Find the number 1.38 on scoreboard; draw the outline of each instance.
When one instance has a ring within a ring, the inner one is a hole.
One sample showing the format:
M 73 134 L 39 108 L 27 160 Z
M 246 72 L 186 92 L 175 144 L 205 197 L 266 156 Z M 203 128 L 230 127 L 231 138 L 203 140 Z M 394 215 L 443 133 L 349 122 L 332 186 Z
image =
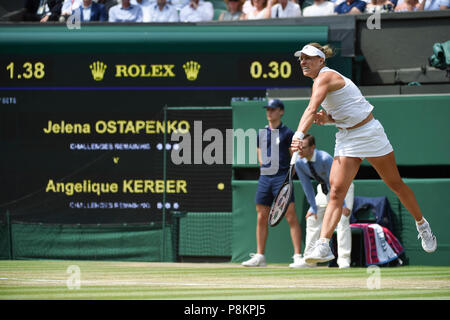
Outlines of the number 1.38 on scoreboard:
M 43 79 L 45 76 L 45 64 L 42 62 L 35 62 L 25 61 L 27 62 L 16 64 L 15 62 L 11 62 L 5 67 L 8 73 L 9 79 Z

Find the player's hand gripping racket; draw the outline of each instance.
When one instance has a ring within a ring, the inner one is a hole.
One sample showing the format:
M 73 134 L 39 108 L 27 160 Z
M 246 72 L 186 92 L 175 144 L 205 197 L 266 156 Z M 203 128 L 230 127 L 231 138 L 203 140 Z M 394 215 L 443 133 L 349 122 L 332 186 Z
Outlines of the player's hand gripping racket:
M 293 191 L 293 184 L 292 177 L 293 177 L 296 160 L 297 160 L 299 151 L 295 151 L 292 156 L 290 163 L 289 171 L 280 189 L 271 206 L 269 213 L 269 225 L 272 227 L 277 225 L 282 219 L 286 213 L 292 197 Z

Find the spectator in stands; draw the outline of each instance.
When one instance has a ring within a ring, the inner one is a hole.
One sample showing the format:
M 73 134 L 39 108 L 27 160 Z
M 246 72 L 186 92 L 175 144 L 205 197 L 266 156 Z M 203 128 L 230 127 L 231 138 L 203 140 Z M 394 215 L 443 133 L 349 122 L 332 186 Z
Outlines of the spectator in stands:
M 73 13 L 79 15 L 81 19 L 81 22 L 100 21 L 107 21 L 107 13 L 105 8 L 103 4 L 99 4 L 90 0 L 83 0 L 83 2 L 81 6 L 74 10 L 73 9 Z
M 199 0 L 190 0 L 189 4 L 183 7 L 180 12 L 180 22 L 189 22 L 210 21 L 214 18 L 214 9 L 212 3 L 207 1 Z
M 419 6 L 419 1 L 417 0 L 400 0 L 396 7 L 395 8 L 395 12 L 402 12 L 413 11 L 417 11 Z
M 38 21 L 42 22 L 53 21 L 58 21 L 61 11 L 63 0 L 26 0 L 24 6 L 25 10 L 23 16 L 23 21 Z
M 359 0 L 345 0 L 347 1 L 343 2 L 336 6 L 335 11 L 338 14 L 360 14 L 364 12 L 367 4 L 366 2 Z
M 176 8 L 178 12 L 180 12 L 182 8 L 189 4 L 190 0 L 169 0 L 171 1 L 167 1 L 171 4 Z
M 303 9 L 303 16 L 321 16 L 334 15 L 334 9 L 335 7 L 333 3 L 327 0 L 314 0 L 314 4 Z
M 66 21 L 69 16 L 71 16 L 73 11 L 82 5 L 82 0 L 64 0 L 63 5 L 62 3 L 61 14 L 59 20 L 61 22 L 62 22 Z
M 218 19 L 220 21 L 225 21 L 240 20 L 243 16 L 243 12 L 242 10 L 245 0 L 224 0 L 226 4 L 227 9 L 228 10 L 221 13 Z
M 100 4 L 102 4 L 104 5 L 107 12 L 109 12 L 109 9 L 114 6 L 118 4 L 118 0 L 97 0 L 96 2 Z
M 250 12 L 254 10 L 254 7 L 253 0 L 246 0 L 244 3 L 243 8 L 243 10 L 242 8 L 244 14 L 246 15 L 250 13 Z
M 423 0 L 419 5 L 418 10 L 425 10 L 429 11 L 434 10 L 442 10 L 449 9 L 450 5 L 450 0 Z
M 301 10 L 299 4 L 293 1 L 289 0 L 278 0 L 278 3 L 274 4 L 271 9 L 271 18 L 282 18 L 297 17 L 301 16 Z
M 64 0 L 61 11 L 61 15 L 66 17 L 71 15 L 73 11 L 82 5 L 82 0 Z
M 149 7 L 149 17 L 150 17 L 149 21 L 152 22 L 178 22 L 179 20 L 179 15 L 177 9 L 172 5 L 167 3 L 167 0 L 157 0 L 155 4 L 154 4 Z
M 393 12 L 394 10 L 395 5 L 391 2 L 388 0 L 371 0 L 371 2 L 367 4 L 365 11 L 366 13 L 370 13 L 381 12 L 379 13 Z
M 121 2 L 115 6 L 111 7 L 109 11 L 109 17 L 108 22 L 142 22 L 142 9 L 137 5 L 131 5 L 129 0 L 121 0 Z
M 328 0 L 333 3 L 335 7 L 342 3 L 343 2 L 347 1 L 345 0 Z M 370 2 L 370 0 L 363 0 L 366 2 Z
M 130 3 L 132 5 L 136 5 L 141 7 L 143 19 L 142 18 L 142 22 L 150 22 L 151 20 L 150 14 L 151 10 L 150 8 L 154 6 L 156 3 L 156 1 L 154 0 L 131 0 Z
M 253 10 L 252 10 L 242 18 L 246 20 L 267 19 L 271 17 L 271 9 L 274 2 L 274 0 L 252 0 L 253 4 Z

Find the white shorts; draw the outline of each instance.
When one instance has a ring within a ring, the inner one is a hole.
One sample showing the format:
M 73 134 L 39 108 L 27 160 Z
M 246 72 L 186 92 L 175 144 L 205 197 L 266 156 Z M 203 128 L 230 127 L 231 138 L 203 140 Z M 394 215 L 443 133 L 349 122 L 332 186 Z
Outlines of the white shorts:
M 336 139 L 334 156 L 358 157 L 362 159 L 369 157 L 374 157 L 383 156 L 393 151 L 393 149 L 384 131 L 384 128 L 378 120 L 373 119 L 362 126 L 355 129 L 340 129 L 336 134 Z

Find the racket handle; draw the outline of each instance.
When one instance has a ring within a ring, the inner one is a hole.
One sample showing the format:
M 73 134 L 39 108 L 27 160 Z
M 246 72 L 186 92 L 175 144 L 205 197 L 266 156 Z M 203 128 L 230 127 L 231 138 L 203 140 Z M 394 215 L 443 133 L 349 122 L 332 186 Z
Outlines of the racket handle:
M 294 152 L 291 158 L 290 165 L 295 165 L 296 162 L 298 157 L 299 152 L 298 150 Z

